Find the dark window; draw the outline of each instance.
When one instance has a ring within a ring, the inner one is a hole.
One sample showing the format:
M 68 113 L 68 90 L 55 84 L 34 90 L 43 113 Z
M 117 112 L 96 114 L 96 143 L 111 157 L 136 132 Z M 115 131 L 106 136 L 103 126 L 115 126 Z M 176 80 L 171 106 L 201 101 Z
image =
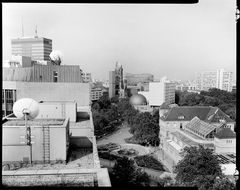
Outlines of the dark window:
M 54 71 L 53 72 L 53 82 L 57 82 L 58 80 L 58 72 Z
M 40 80 L 41 82 L 42 80 L 42 75 L 39 76 Z
M 180 123 L 180 129 L 182 129 L 182 123 Z

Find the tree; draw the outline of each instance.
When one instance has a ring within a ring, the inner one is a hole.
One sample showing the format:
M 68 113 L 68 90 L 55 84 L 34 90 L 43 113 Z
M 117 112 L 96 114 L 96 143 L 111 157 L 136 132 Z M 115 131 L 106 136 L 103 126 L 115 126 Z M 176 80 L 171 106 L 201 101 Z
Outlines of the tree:
M 141 169 L 137 169 L 133 160 L 126 158 L 128 157 L 124 157 L 122 158 L 118 158 L 116 163 L 110 176 L 111 176 L 111 180 L 113 188 L 115 186 L 149 186 L 149 182 L 150 182 L 148 175 L 140 170 Z
M 189 186 L 196 186 L 199 188 L 212 189 L 213 182 L 215 178 L 222 175 L 220 164 L 216 157 L 213 155 L 213 151 L 209 149 L 205 149 L 202 145 L 198 147 L 185 147 L 182 153 L 183 159 L 179 161 L 175 168 L 175 172 L 177 173 L 176 178 L 176 182 L 179 184 Z
M 92 109 L 95 110 L 99 111 L 101 108 L 99 104 L 100 103 L 95 102 L 92 106 Z
M 101 109 L 105 109 L 109 108 L 110 104 L 111 106 L 111 101 L 110 101 L 108 96 L 106 95 L 101 96 L 103 97 L 99 97 L 101 98 L 96 102 L 100 105 Z
M 144 112 L 144 113 L 138 113 L 134 119 L 134 123 L 131 127 L 130 131 L 133 135 L 133 137 L 137 140 L 142 144 L 142 143 L 146 144 L 150 144 L 154 146 L 158 143 L 159 139 L 159 127 L 158 123 L 154 117 L 148 112 Z
M 110 99 L 111 103 L 118 103 L 119 101 L 119 97 L 117 96 L 115 96 Z
M 235 189 L 235 184 L 232 182 L 226 177 L 221 177 L 223 178 L 217 178 L 216 177 L 215 182 L 213 186 L 213 190 L 231 190 Z

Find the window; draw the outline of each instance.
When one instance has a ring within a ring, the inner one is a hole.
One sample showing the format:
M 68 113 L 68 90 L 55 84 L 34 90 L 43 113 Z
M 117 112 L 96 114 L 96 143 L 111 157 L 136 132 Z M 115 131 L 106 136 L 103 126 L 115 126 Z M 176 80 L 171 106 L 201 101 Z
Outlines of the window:
M 182 129 L 182 123 L 180 123 L 180 129 Z
M 53 72 L 53 82 L 57 82 L 58 80 L 58 72 L 54 71 Z
M 178 119 L 184 119 L 184 116 L 178 116 Z
M 42 75 L 39 76 L 40 81 L 42 81 Z

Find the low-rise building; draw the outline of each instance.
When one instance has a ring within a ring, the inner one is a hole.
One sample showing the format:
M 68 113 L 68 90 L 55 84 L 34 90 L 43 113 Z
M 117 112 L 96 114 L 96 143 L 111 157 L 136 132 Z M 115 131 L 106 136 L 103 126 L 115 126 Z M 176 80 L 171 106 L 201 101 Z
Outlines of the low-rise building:
M 99 100 L 103 95 L 103 90 L 100 88 L 92 88 L 91 91 L 91 100 L 94 101 Z
M 165 157 L 170 161 L 172 167 L 178 163 L 182 158 L 180 152 L 187 146 L 197 146 L 201 145 L 212 150 L 217 154 L 227 153 L 232 154 L 230 153 L 236 154 L 236 139 L 234 131 L 234 121 L 218 108 L 209 106 L 191 106 L 175 107 L 171 108 L 168 106 L 164 106 L 162 105 L 159 112 L 160 116 L 160 147 L 164 153 Z

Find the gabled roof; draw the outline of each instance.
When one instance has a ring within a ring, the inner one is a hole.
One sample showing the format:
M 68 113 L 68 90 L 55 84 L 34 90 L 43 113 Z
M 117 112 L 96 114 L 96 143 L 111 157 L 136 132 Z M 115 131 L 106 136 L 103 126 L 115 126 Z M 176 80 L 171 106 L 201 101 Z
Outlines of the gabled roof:
M 236 134 L 229 128 L 221 128 L 214 136 L 220 139 L 229 139 L 236 138 Z
M 167 121 L 189 121 L 193 119 L 194 117 L 198 117 L 201 120 L 209 123 L 212 122 L 219 122 L 220 119 L 223 119 L 227 121 L 228 122 L 234 122 L 233 120 L 218 108 L 217 107 L 207 106 L 181 106 L 179 107 L 175 107 L 171 108 L 167 114 L 163 117 L 161 117 L 162 120 Z
M 203 135 L 204 137 L 217 128 L 215 127 L 217 126 L 212 125 L 201 120 L 197 117 L 194 117 L 185 127 L 192 132 L 195 133 Z

